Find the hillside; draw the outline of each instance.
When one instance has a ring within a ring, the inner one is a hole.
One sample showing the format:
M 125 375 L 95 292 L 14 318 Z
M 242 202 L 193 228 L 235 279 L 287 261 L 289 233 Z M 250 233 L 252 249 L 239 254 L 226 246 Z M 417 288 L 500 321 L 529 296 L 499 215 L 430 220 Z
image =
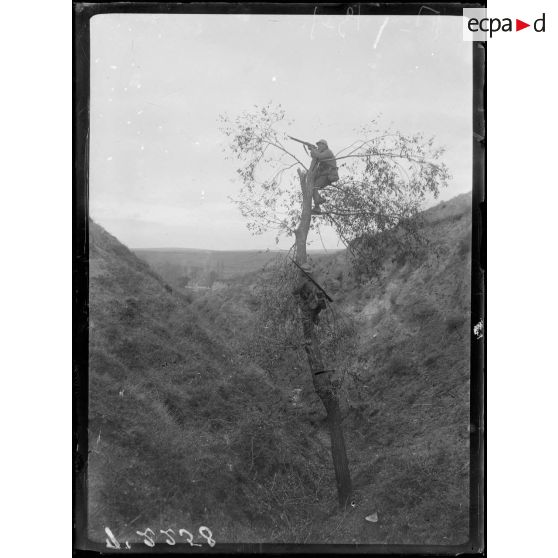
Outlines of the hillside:
M 210 526 L 217 541 L 254 542 L 298 536 L 282 517 L 294 506 L 289 497 L 300 483 L 309 494 L 301 499 L 312 506 L 321 489 L 312 475 L 317 471 L 328 478 L 327 449 L 313 439 L 311 427 L 290 414 L 290 406 L 285 395 L 267 379 L 259 367 L 243 361 L 209 335 L 186 299 L 173 291 L 149 267 L 98 225 L 90 221 L 90 395 L 88 491 L 89 535 L 92 540 L 105 541 L 104 526 L 109 526 L 118 540 L 141 541 L 134 530 L 184 528 L 195 531 L 202 524 Z M 270 478 L 276 479 L 273 489 L 262 485 Z
M 186 285 L 192 286 L 196 285 L 211 286 L 214 281 L 225 281 L 244 274 L 260 270 L 280 255 L 285 255 L 287 251 L 259 250 L 231 251 L 201 250 L 182 248 L 163 248 L 159 249 L 134 249 L 134 253 L 143 260 L 167 282 L 178 288 L 182 288 Z M 310 251 L 319 255 L 322 251 Z
M 468 532 L 469 404 L 470 196 L 464 195 L 425 211 L 425 233 L 431 245 L 416 257 L 385 261 L 381 271 L 373 280 L 354 275 L 344 252 L 314 257 L 318 277 L 334 300 L 327 314 L 337 329 L 347 329 L 347 348 L 334 368 L 339 368 L 344 425 L 355 492 L 355 507 L 338 513 L 324 411 L 313 390 L 300 346 L 276 343 L 261 326 L 262 313 L 268 312 L 261 295 L 273 284 L 273 266 L 228 279 L 226 288 L 193 295 L 169 286 L 146 264 L 96 224 L 90 223 L 90 421 L 89 502 L 91 538 L 104 541 L 104 526 L 109 525 L 119 540 L 138 540 L 135 529 L 187 528 L 193 532 L 202 524 L 210 526 L 218 542 L 256 542 L 458 544 L 466 541 Z M 377 512 L 378 522 L 367 522 L 364 517 Z
M 447 544 L 466 541 L 468 531 L 469 421 L 469 341 L 471 205 L 470 195 L 462 195 L 424 212 L 424 233 L 429 242 L 427 249 L 414 258 L 387 260 L 378 276 L 370 279 L 354 276 L 345 253 L 314 258 L 315 275 L 335 301 L 328 310 L 340 328 L 349 324 L 354 330 L 354 338 L 341 365 L 345 370 L 342 395 L 348 451 L 360 509 L 367 513 L 378 512 L 381 519 L 376 525 L 367 524 L 359 513 L 357 522 L 349 515 L 341 521 L 337 516 L 323 526 L 335 528 L 335 541 Z M 248 352 L 282 389 L 302 388 L 302 409 L 311 423 L 323 418 L 323 408 L 314 392 L 301 349 L 269 350 L 254 321 L 259 312 L 258 289 L 271 279 L 271 270 L 267 276 L 254 273 L 232 282 L 229 289 L 196 298 L 194 305 L 232 349 Z

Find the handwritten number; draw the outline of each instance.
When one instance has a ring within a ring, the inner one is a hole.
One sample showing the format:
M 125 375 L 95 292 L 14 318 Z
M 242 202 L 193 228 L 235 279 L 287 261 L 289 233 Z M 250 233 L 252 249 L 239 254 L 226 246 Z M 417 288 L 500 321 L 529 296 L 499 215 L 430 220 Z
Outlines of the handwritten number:
M 146 532 L 137 531 L 135 532 L 139 535 L 145 537 L 144 544 L 145 544 L 149 547 L 154 547 L 155 543 L 154 541 L 155 535 L 155 533 L 149 528 L 144 531 Z M 146 533 L 150 532 L 152 536 L 150 536 Z
M 144 537 L 143 543 L 147 546 L 151 548 L 155 546 L 155 534 L 153 530 L 148 527 L 144 532 L 140 531 L 136 531 L 137 535 Z M 106 543 L 107 548 L 112 549 L 121 549 L 122 547 L 114 535 L 108 527 L 105 527 L 105 532 L 107 536 Z M 199 529 L 200 536 L 204 538 L 211 547 L 215 546 L 216 542 L 213 538 L 211 530 L 207 527 L 202 525 Z M 201 548 L 202 544 L 194 543 L 192 533 L 191 533 L 185 529 L 180 529 L 178 532 L 180 536 L 186 537 L 187 541 L 192 547 L 196 546 Z M 165 541 L 168 545 L 175 545 L 176 543 L 175 537 L 172 537 L 175 533 L 173 529 L 171 528 L 159 531 L 167 537 Z M 126 541 L 125 549 L 132 549 L 128 541 Z
M 114 549 L 120 549 L 121 547 L 119 543 L 116 539 L 111 531 L 108 527 L 105 527 L 105 531 L 108 536 L 106 540 L 107 548 Z
M 187 541 L 192 547 L 195 546 L 202 546 L 201 544 L 193 543 L 193 535 L 188 531 L 184 529 L 180 529 L 179 531 L 179 535 L 182 536 L 188 536 Z
M 167 539 L 165 542 L 170 545 L 175 545 L 175 539 L 168 533 L 171 532 L 174 534 L 174 531 L 171 529 L 167 529 L 169 530 L 161 530 L 159 531 L 163 534 L 166 534 L 168 538 Z
M 208 527 L 204 526 L 200 526 L 199 531 L 200 535 L 205 539 L 206 539 L 208 543 L 211 547 L 215 546 L 216 542 L 212 537 L 212 533 L 210 529 Z

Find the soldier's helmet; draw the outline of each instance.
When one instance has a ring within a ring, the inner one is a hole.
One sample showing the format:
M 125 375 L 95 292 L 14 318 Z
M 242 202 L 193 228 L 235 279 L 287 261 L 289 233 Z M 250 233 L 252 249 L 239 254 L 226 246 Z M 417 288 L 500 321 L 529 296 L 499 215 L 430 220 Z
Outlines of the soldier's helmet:
M 318 144 L 322 144 L 326 146 L 324 147 L 328 147 L 328 144 L 326 140 L 322 139 L 321 139 L 316 142 L 317 146 Z

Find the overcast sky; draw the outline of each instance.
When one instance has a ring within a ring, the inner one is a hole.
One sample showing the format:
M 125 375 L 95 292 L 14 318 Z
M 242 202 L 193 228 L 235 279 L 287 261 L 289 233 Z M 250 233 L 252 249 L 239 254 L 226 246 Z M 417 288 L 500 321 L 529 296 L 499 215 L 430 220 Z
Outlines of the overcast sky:
M 382 113 L 382 122 L 405 132 L 433 135 L 447 148 L 445 160 L 454 179 L 440 197 L 444 200 L 471 189 L 472 163 L 472 43 L 463 41 L 461 17 L 354 16 L 346 17 L 263 15 L 176 15 L 102 14 L 91 19 L 91 126 L 90 149 L 90 215 L 129 247 L 181 247 L 215 249 L 254 249 L 277 248 L 273 235 L 251 236 L 236 206 L 227 199 L 238 192 L 234 162 L 225 160 L 222 151 L 225 139 L 218 129 L 218 114 L 235 115 L 258 104 L 280 103 L 295 123 L 290 129 L 292 134 L 314 141 L 324 136 L 335 153 L 355 139 L 354 129 Z M 327 249 L 340 246 L 332 230 L 322 229 L 322 238 Z M 278 246 L 287 249 L 293 242 L 285 239 Z M 321 242 L 314 238 L 311 248 L 322 248 Z

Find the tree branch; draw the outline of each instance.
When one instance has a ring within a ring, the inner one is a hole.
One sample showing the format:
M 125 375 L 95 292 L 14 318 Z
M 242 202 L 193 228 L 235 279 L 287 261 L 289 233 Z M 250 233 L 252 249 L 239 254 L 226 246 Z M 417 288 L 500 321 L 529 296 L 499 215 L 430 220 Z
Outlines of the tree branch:
M 261 140 L 264 142 L 275 147 L 283 152 L 292 158 L 299 164 L 305 168 L 307 171 L 307 167 L 294 155 L 287 150 L 279 143 L 279 144 L 272 142 L 268 140 Z
M 380 156 L 393 158 L 394 159 L 402 159 L 421 164 L 426 164 L 434 167 L 439 169 L 441 167 L 433 163 L 424 159 L 418 159 L 414 157 L 403 155 L 401 153 L 385 152 L 378 152 L 374 153 L 366 153 L 362 154 L 346 155 L 335 159 L 339 160 L 349 158 L 368 158 Z
M 275 173 L 271 179 L 271 181 L 274 181 L 278 175 L 284 172 L 285 172 L 293 167 L 299 163 L 297 162 L 296 162 L 286 167 L 284 167 Z
M 326 215 L 347 216 L 360 216 L 373 215 L 377 215 L 377 212 L 367 211 L 344 212 L 337 211 L 324 211 L 323 214 Z
M 360 140 L 362 139 L 357 140 L 348 146 L 339 151 L 336 155 L 336 158 L 340 158 L 337 156 L 347 149 L 349 149 L 358 142 L 360 145 L 347 155 L 350 155 L 359 149 L 363 147 L 363 146 L 387 137 L 397 136 L 397 134 L 383 134 L 385 135 L 375 137 L 370 140 Z

